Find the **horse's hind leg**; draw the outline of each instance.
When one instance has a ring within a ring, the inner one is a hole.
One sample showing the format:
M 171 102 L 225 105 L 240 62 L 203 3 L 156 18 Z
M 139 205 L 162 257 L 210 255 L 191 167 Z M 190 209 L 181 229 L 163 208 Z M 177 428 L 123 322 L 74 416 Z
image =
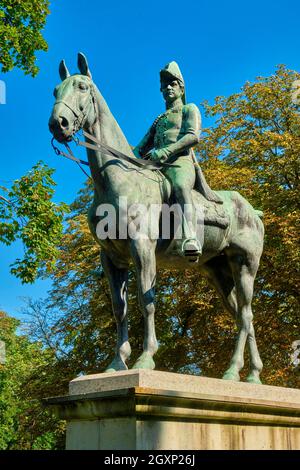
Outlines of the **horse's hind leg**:
M 221 299 L 226 310 L 231 314 L 235 320 L 237 316 L 237 303 L 235 285 L 232 275 L 231 269 L 229 265 L 227 257 L 224 255 L 211 259 L 205 266 L 204 266 L 209 283 L 213 286 L 219 295 Z
M 154 369 L 155 365 L 153 357 L 159 347 L 156 338 L 154 317 L 155 313 L 155 303 L 154 305 L 155 295 L 156 267 L 155 248 L 155 243 L 148 239 L 142 240 L 133 240 L 131 248 L 132 255 L 135 265 L 137 276 L 138 292 L 138 296 L 141 310 L 143 314 L 144 318 L 145 331 L 144 336 L 143 352 L 136 362 L 133 366 L 133 369 Z
M 254 383 L 260 383 L 259 375 L 262 369 L 262 362 L 259 355 L 255 339 L 253 323 L 252 324 L 253 317 L 251 305 L 253 294 L 254 281 L 259 263 L 250 255 L 237 253 L 229 256 L 229 261 L 235 285 L 237 304 L 237 316 L 236 318 L 238 330 L 238 334 L 234 352 L 229 369 L 225 373 L 223 378 L 230 380 L 239 380 L 239 373 L 244 365 L 244 351 L 246 342 L 248 341 L 250 352 L 250 357 L 251 369 L 247 381 Z
M 128 329 L 127 306 L 128 269 L 123 269 L 117 268 L 107 256 L 104 251 L 101 251 L 101 260 L 104 271 L 109 282 L 111 294 L 113 310 L 117 325 L 117 345 L 114 359 L 104 372 L 113 372 L 128 369 L 126 362 L 130 355 L 131 351 L 130 345 L 128 339 Z
M 224 308 L 231 314 L 236 322 L 238 315 L 238 307 L 235 283 L 232 275 L 232 271 L 226 256 L 220 256 L 213 259 L 206 263 L 205 268 L 208 279 L 210 283 L 215 289 L 221 298 Z M 232 362 L 229 369 L 223 374 L 223 379 L 234 380 L 239 381 L 239 370 L 236 366 L 236 364 Z

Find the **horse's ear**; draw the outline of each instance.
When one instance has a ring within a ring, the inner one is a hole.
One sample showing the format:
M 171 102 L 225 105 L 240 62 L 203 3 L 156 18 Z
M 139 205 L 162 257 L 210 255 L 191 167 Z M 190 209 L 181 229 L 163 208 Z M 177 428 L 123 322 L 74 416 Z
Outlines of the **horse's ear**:
M 78 67 L 81 74 L 84 75 L 88 76 L 91 80 L 93 78 L 89 69 L 87 60 L 84 54 L 80 52 L 78 54 Z
M 70 75 L 70 74 L 67 68 L 64 60 L 63 59 L 60 63 L 59 68 L 59 74 L 62 81 L 69 77 Z

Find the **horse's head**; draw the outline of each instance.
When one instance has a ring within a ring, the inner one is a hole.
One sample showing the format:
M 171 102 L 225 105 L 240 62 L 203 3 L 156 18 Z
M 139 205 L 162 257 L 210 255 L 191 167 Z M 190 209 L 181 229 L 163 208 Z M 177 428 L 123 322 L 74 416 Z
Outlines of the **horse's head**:
M 78 53 L 78 66 L 80 73 L 71 76 L 64 61 L 60 61 L 59 72 L 62 82 L 54 88 L 54 95 L 56 99 L 49 121 L 49 128 L 55 139 L 61 142 L 70 141 L 75 133 L 83 127 L 88 128 L 92 126 L 95 122 L 97 117 L 93 82 L 86 58 L 82 53 Z

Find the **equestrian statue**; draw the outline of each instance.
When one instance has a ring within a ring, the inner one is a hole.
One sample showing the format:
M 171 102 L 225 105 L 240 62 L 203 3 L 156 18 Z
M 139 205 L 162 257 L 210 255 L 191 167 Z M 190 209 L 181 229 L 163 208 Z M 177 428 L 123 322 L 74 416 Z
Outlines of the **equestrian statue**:
M 62 82 L 54 89 L 55 101 L 49 123 L 49 128 L 55 139 L 66 146 L 72 159 L 76 161 L 68 144 L 81 129 L 86 141 L 79 143 L 86 148 L 89 166 L 94 184 L 94 200 L 88 212 L 88 220 L 91 233 L 100 246 L 101 263 L 110 285 L 113 310 L 117 325 L 117 343 L 114 358 L 105 372 L 126 370 L 131 350 L 128 334 L 127 299 L 128 271 L 133 263 L 136 272 L 139 303 L 144 319 L 144 334 L 143 351 L 132 368 L 155 369 L 154 357 L 158 347 L 155 330 L 155 285 L 157 269 L 181 270 L 190 269 L 197 271 L 205 276 L 221 297 L 224 306 L 236 320 L 238 330 L 234 353 L 222 379 L 238 381 L 244 364 L 244 351 L 247 342 L 250 354 L 250 369 L 247 382 L 259 384 L 262 365 L 255 338 L 251 305 L 255 278 L 263 248 L 264 229 L 261 212 L 256 210 L 237 191 L 214 191 L 208 186 L 192 148 L 199 142 L 201 123 L 200 111 L 195 104 L 187 103 L 183 77 L 176 62 L 170 62 L 160 72 L 161 89 L 166 106 L 165 112 L 158 116 L 140 143 L 133 150 L 93 81 L 86 57 L 78 53 L 78 66 L 80 73 L 71 76 L 64 61 L 60 62 L 59 71 Z M 107 225 L 103 208 L 114 208 L 116 216 L 110 219 L 111 226 L 107 236 L 103 236 L 103 227 Z M 168 218 L 168 237 L 163 229 L 165 207 L 177 206 L 176 216 Z M 148 215 L 155 206 L 156 216 L 140 218 L 139 207 L 145 208 Z M 134 228 L 134 236 L 129 236 L 130 228 Z M 126 199 L 126 209 L 122 206 Z

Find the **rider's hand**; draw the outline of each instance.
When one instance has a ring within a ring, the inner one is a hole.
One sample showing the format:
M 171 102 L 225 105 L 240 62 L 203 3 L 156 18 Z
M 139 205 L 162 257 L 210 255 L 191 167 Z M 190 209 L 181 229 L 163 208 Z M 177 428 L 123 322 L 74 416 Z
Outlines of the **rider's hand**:
M 160 149 L 154 150 L 154 149 L 147 153 L 145 157 L 150 159 L 151 160 L 160 162 L 164 162 L 168 159 L 169 153 L 164 149 Z

